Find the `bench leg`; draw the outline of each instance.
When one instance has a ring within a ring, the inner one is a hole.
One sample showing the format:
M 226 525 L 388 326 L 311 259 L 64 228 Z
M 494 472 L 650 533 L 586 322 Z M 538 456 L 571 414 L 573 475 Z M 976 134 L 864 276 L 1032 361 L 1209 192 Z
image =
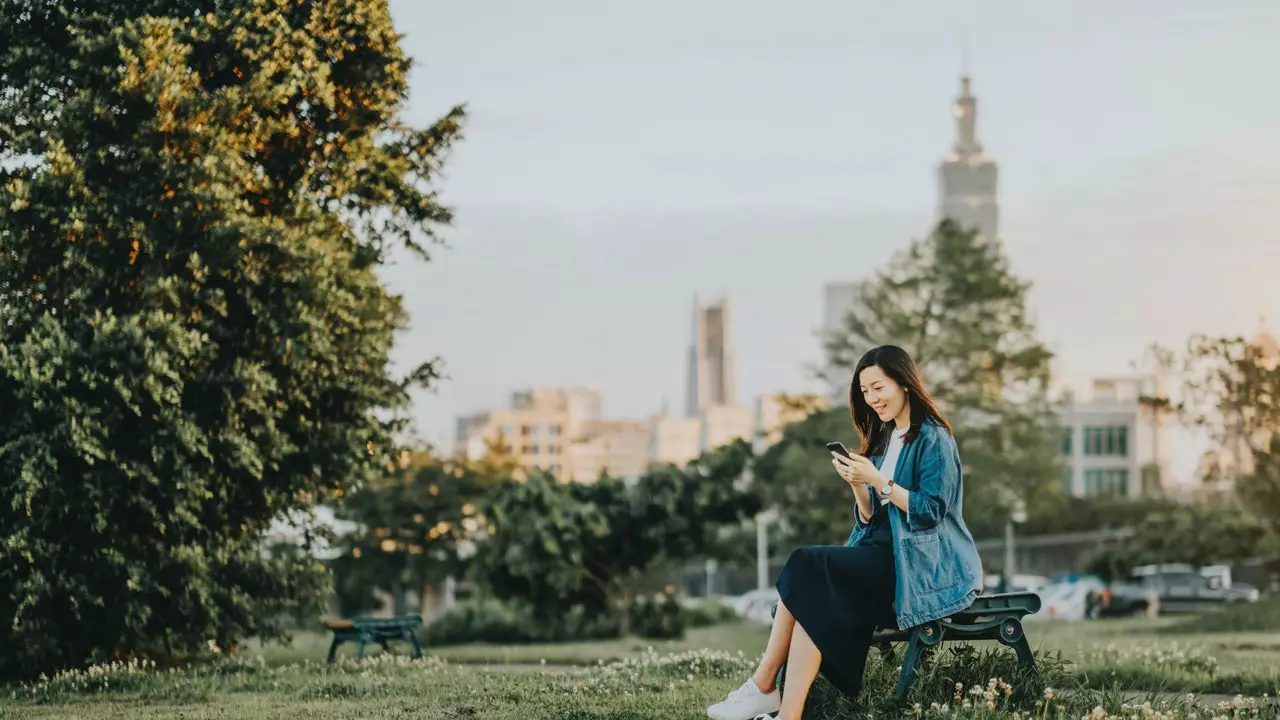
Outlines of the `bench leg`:
M 1019 680 L 1017 690 L 1020 697 L 1025 696 L 1036 674 L 1036 669 L 1034 656 L 1022 625 L 1017 619 L 1011 618 L 1002 622 L 999 640 L 1002 644 L 1013 648 L 1016 654 L 1021 676 Z
M 896 691 L 896 695 L 900 699 L 906 698 L 917 676 L 917 672 L 925 650 L 927 646 L 917 634 L 913 633 L 907 644 L 907 648 L 903 659 Z
M 331 664 L 335 661 L 336 648 L 343 642 L 336 633 L 335 633 L 328 652 L 327 659 L 327 664 Z
M 381 646 L 384 652 L 389 653 L 391 652 L 389 644 L 386 638 L 379 638 L 378 642 Z
M 405 633 L 406 639 L 411 643 L 413 659 L 421 659 L 422 655 L 421 647 L 415 632 L 406 629 Z
M 358 641 L 357 656 L 357 661 L 363 660 L 364 656 L 364 652 L 366 643 L 366 639 L 362 636 Z
M 1014 646 L 1020 667 L 1029 674 L 1034 674 L 1036 671 L 1034 656 L 1028 641 L 1024 635 Z

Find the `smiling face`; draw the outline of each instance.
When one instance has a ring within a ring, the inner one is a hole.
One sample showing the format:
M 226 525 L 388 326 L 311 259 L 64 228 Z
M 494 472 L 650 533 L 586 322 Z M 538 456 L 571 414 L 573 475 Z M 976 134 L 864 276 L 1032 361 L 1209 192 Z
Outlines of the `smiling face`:
M 896 419 L 907 409 L 907 398 L 904 388 L 887 375 L 881 368 L 875 365 L 870 365 L 861 371 L 858 380 L 863 398 L 883 423 L 887 423 Z

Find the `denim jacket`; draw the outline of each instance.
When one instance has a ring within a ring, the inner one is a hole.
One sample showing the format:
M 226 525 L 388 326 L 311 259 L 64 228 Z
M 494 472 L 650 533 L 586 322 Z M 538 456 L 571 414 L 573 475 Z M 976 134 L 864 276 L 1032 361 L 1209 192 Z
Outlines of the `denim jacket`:
M 982 567 L 975 543 L 962 517 L 962 472 L 955 440 L 948 431 L 930 420 L 921 424 L 919 434 L 901 450 L 893 476 L 894 482 L 910 492 L 909 513 L 891 505 L 889 511 L 896 574 L 895 607 L 898 628 L 904 630 L 922 623 L 946 617 L 969 606 L 983 587 Z M 855 526 L 845 545 L 854 546 L 860 544 L 867 528 L 854 506 Z M 870 458 L 878 469 L 884 458 L 881 453 Z M 882 501 L 871 489 L 873 509 Z

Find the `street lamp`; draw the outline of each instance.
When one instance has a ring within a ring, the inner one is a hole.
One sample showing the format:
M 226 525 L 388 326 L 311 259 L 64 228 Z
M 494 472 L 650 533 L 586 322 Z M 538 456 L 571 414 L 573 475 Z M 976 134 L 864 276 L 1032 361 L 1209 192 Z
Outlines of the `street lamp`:
M 756 515 L 757 547 L 757 590 L 764 590 L 769 587 L 768 536 L 768 525 L 777 520 L 778 514 L 776 508 L 771 508 Z
M 1012 503 L 1011 510 L 1005 525 L 1005 559 L 1004 566 L 1005 586 L 1004 590 L 1008 592 L 1012 590 L 1013 579 L 1016 571 L 1015 534 L 1014 525 L 1026 522 L 1027 514 L 1024 501 L 1019 497 L 1014 497 Z

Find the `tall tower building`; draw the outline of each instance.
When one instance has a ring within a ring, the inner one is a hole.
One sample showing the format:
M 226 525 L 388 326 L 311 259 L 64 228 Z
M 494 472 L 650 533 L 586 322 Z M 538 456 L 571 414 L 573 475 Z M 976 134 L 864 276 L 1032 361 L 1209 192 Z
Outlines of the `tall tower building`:
M 857 300 L 860 282 L 831 282 L 824 285 L 823 320 L 821 335 L 823 339 L 820 351 L 827 364 L 825 371 L 828 388 L 827 400 L 834 404 L 847 403 L 851 372 L 846 369 L 838 369 L 830 364 L 830 356 L 826 348 L 826 337 L 844 334 L 846 316 Z
M 686 417 L 699 417 L 707 407 L 736 405 L 736 380 L 729 331 L 730 321 L 727 300 L 722 298 L 705 306 L 700 305 L 695 296 L 695 306 L 692 343 L 689 351 L 686 408 Z
M 961 78 L 961 92 L 952 106 L 957 125 L 957 137 L 954 146 L 939 167 L 939 196 L 938 219 L 951 218 L 967 230 L 975 229 L 986 241 L 999 241 L 997 187 L 998 166 L 995 160 L 983 154 L 983 149 L 976 136 L 977 99 L 972 95 L 970 78 L 966 75 Z

